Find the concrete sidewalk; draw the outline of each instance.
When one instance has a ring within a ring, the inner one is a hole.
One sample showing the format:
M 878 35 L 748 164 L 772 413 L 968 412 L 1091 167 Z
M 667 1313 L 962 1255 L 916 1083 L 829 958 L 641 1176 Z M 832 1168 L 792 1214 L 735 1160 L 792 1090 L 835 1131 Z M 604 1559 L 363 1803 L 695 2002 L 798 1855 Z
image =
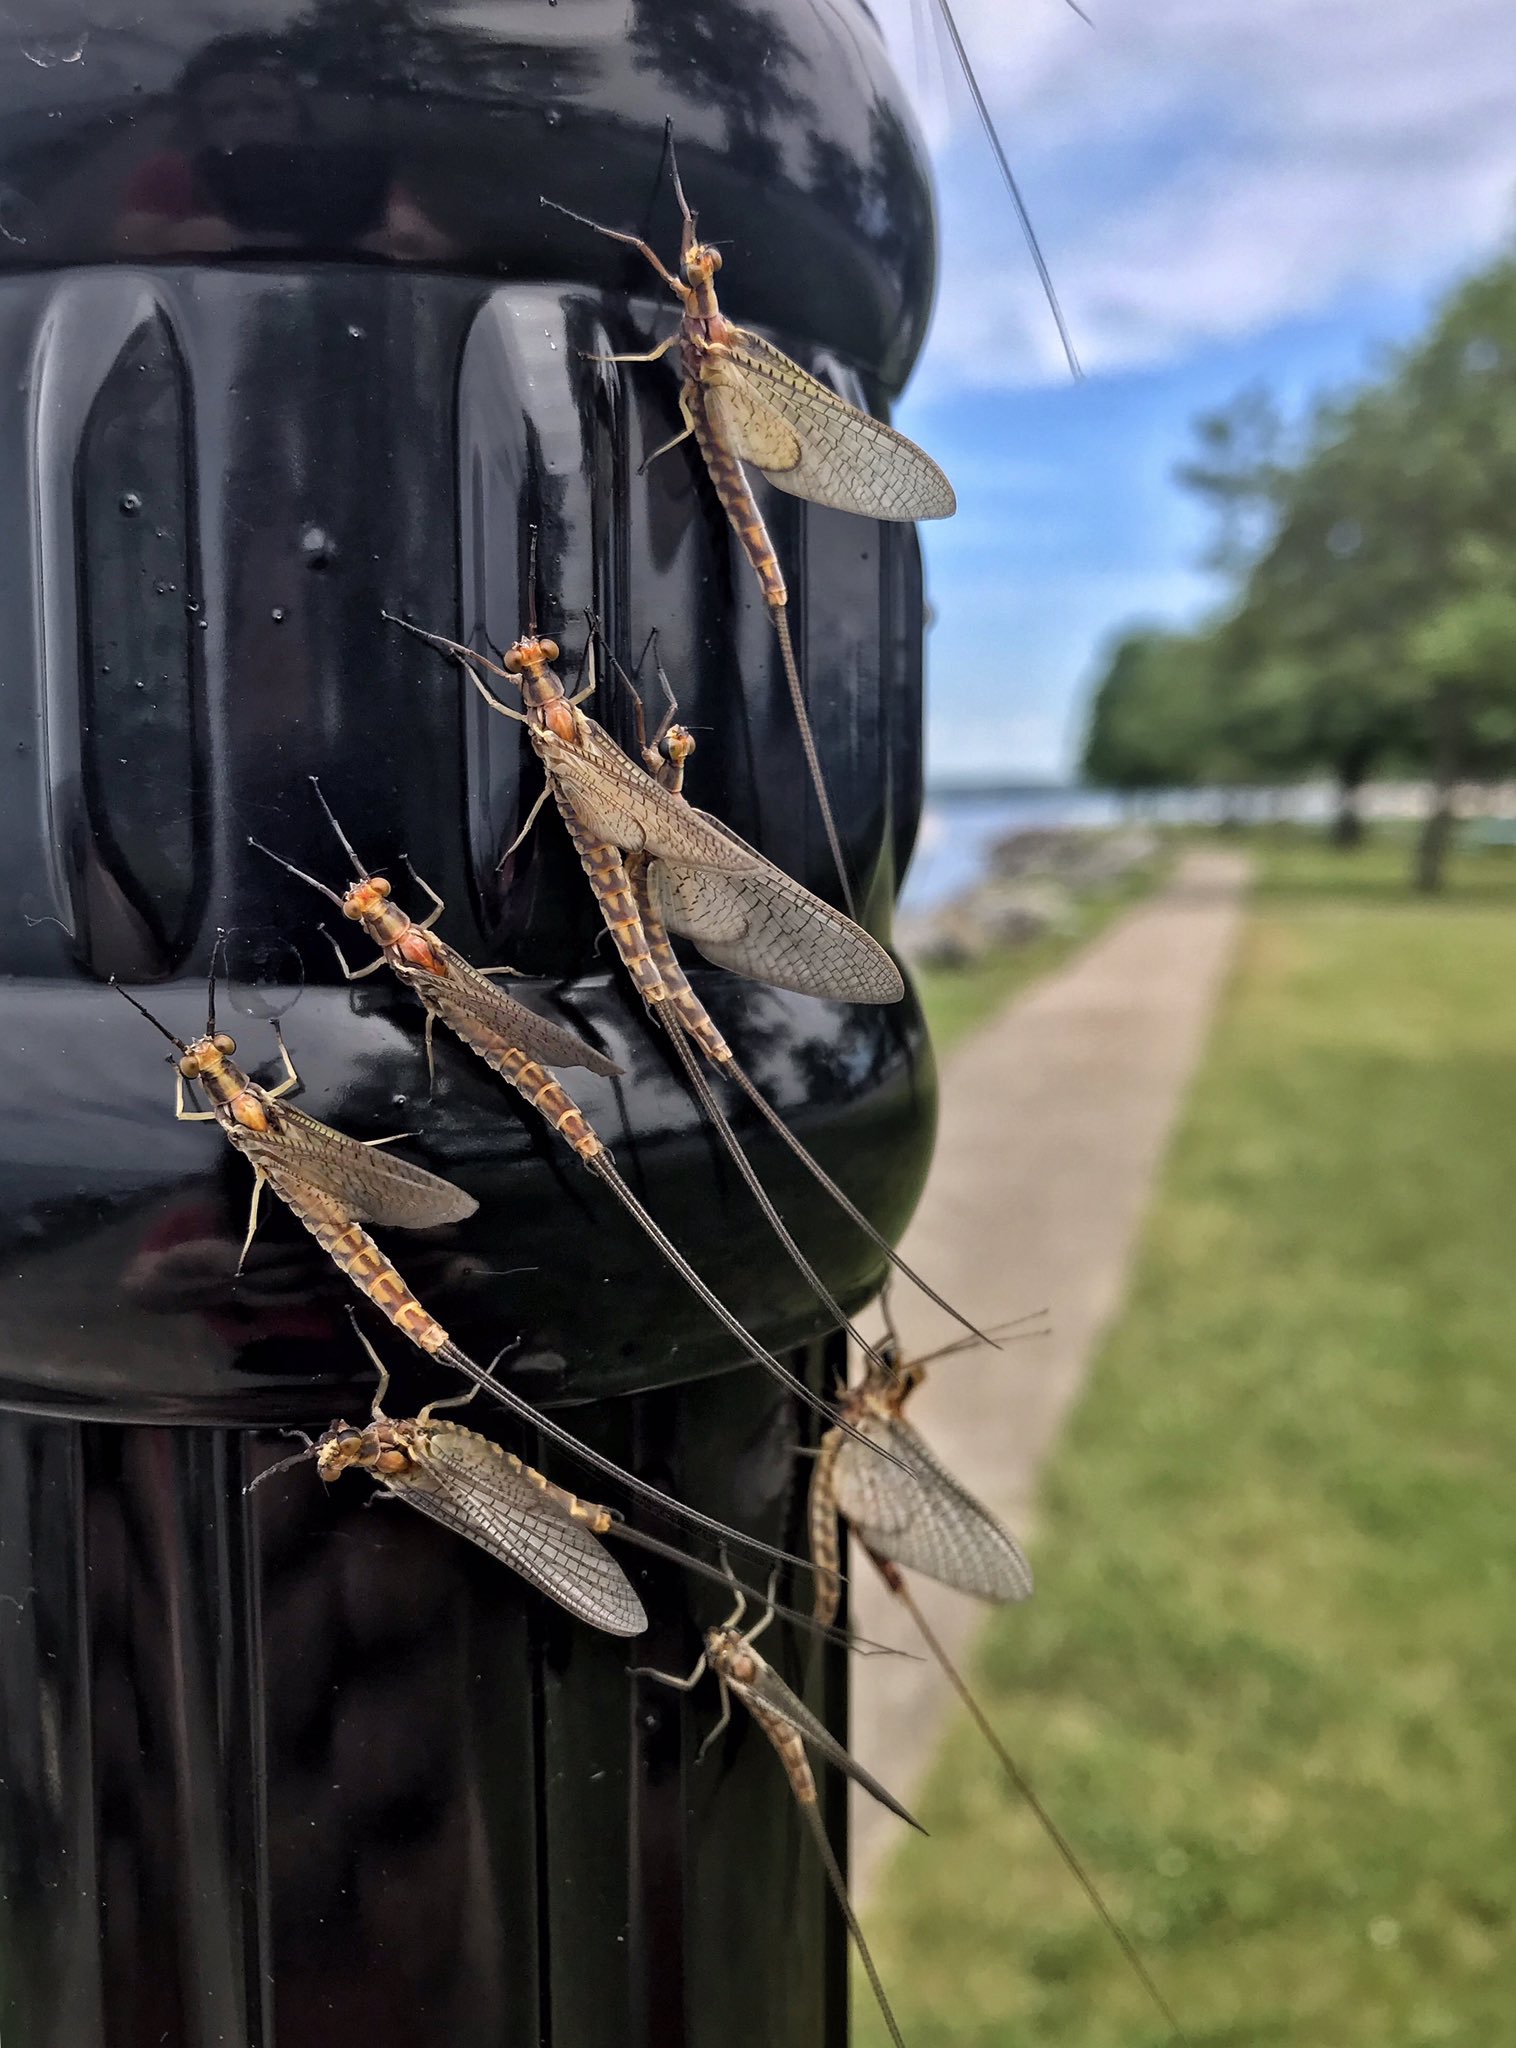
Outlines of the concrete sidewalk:
M 981 1326 L 1046 1306 L 1053 1335 L 997 1353 L 984 1350 L 943 1362 L 916 1398 L 909 1414 L 952 1471 L 1019 1536 L 1027 1537 L 1038 1471 L 1075 1399 L 1103 1331 L 1118 1308 L 1151 1187 L 1201 1051 L 1239 931 L 1248 867 L 1240 855 L 1196 850 L 1183 857 L 1169 885 L 956 1049 L 944 1067 L 939 1137 L 931 1178 L 902 1250 L 911 1264 Z M 853 1753 L 909 1805 L 917 1791 L 954 1701 L 934 1664 L 880 1659 L 854 1663 Z M 855 1626 L 865 1636 L 919 1650 L 919 1637 L 860 1556 L 851 1575 Z M 915 1577 L 913 1592 L 956 1662 L 969 1654 L 986 1608 Z M 864 1891 L 901 1832 L 900 1823 L 854 1789 L 852 1848 L 855 1893 Z M 951 1339 L 957 1328 L 905 1282 L 892 1289 L 893 1310 L 908 1356 Z

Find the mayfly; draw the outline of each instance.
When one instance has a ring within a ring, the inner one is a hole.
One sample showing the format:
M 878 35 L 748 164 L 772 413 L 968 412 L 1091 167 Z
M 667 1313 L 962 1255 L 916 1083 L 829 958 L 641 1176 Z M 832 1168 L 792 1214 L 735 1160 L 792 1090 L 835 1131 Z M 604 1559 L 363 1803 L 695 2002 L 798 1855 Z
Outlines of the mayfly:
M 595 358 L 614 363 L 653 362 L 679 347 L 681 431 L 654 453 L 660 456 L 693 436 L 729 522 L 758 580 L 778 635 L 782 661 L 811 778 L 847 909 L 853 910 L 851 885 L 810 722 L 788 622 L 788 589 L 743 464 L 757 468 L 773 486 L 814 503 L 889 522 L 944 518 L 955 511 L 955 495 L 945 475 L 926 453 L 886 424 L 846 403 L 762 337 L 725 319 L 713 283 L 722 261 L 718 248 L 699 240 L 673 155 L 671 128 L 665 141 L 682 224 L 677 277 L 642 237 L 605 226 L 544 198 L 541 203 L 640 253 L 681 303 L 678 328 L 649 351 Z
M 453 1368 L 551 1441 L 615 1479 L 650 1504 L 726 1541 L 790 1562 L 788 1555 L 683 1505 L 583 1443 L 478 1366 L 426 1310 L 362 1226 L 365 1222 L 414 1230 L 460 1221 L 476 1211 L 475 1198 L 434 1174 L 375 1149 L 388 1140 L 360 1142 L 308 1116 L 284 1099 L 300 1082 L 276 1021 L 274 1029 L 286 1075 L 274 1088 L 259 1085 L 235 1062 L 236 1042 L 215 1027 L 215 976 L 222 935 L 218 934 L 210 971 L 206 1030 L 191 1042 L 182 1041 L 113 980 L 118 993 L 176 1048 L 175 1117 L 184 1122 L 214 1122 L 253 1168 L 255 1179 L 244 1257 L 256 1230 L 262 1188 L 269 1185 L 342 1273 L 422 1352 Z M 186 1108 L 186 1084 L 197 1084 L 211 1106 L 204 1111 Z
M 360 1428 L 340 1418 L 301 1451 L 267 1466 L 248 1484 L 249 1492 L 294 1466 L 314 1459 L 319 1479 L 331 1486 L 347 1471 L 363 1471 L 382 1488 L 498 1559 L 593 1628 L 624 1637 L 641 1634 L 647 1625 L 645 1609 L 618 1563 L 602 1547 L 604 1538 L 616 1539 L 721 1583 L 732 1583 L 731 1569 L 720 1570 L 629 1525 L 614 1511 L 563 1489 L 491 1439 L 458 1423 L 438 1420 L 439 1411 L 472 1403 L 481 1389 L 476 1383 L 460 1396 L 430 1402 L 411 1418 L 391 1418 L 382 1408 L 391 1380 L 387 1369 L 350 1309 L 352 1328 L 374 1367 L 378 1381 L 367 1424 Z M 791 1619 L 851 1648 L 880 1650 L 784 1609 Z
M 516 839 L 519 845 L 549 794 L 564 821 L 619 956 L 642 1001 L 666 1028 L 698 1093 L 772 1226 L 814 1288 L 820 1284 L 767 1199 L 714 1100 L 698 1080 L 683 1041 L 688 1034 L 712 1063 L 730 1074 L 802 1163 L 877 1247 L 955 1320 L 966 1320 L 913 1272 L 806 1150 L 742 1070 L 678 966 L 662 922 L 667 916 L 715 965 L 822 999 L 883 1004 L 901 1000 L 905 987 L 895 962 L 869 934 L 769 862 L 716 819 L 683 801 L 677 762 L 666 779 L 635 763 L 565 690 L 552 665 L 560 658 L 559 644 L 532 631 L 506 651 L 499 664 L 448 638 L 396 620 L 421 638 L 453 655 L 492 709 L 523 724 L 545 772 L 546 785 Z M 525 711 L 506 704 L 484 682 L 480 667 L 520 689 Z M 693 744 L 685 734 L 675 747 L 681 762 Z
M 615 1636 L 632 1637 L 647 1629 L 647 1615 L 633 1586 L 599 1539 L 612 1527 L 611 1513 L 559 1488 L 490 1439 L 455 1422 L 438 1419 L 438 1411 L 473 1400 L 477 1386 L 450 1400 L 429 1402 L 413 1418 L 391 1418 L 382 1407 L 389 1383 L 389 1372 L 355 1322 L 354 1327 L 379 1376 L 368 1423 L 360 1429 L 340 1418 L 303 1451 L 264 1470 L 253 1485 L 311 1457 L 321 1480 L 330 1486 L 349 1470 L 364 1471 L 385 1490 L 486 1551 L 588 1625 Z
M 839 1518 L 863 1547 L 891 1592 L 904 1605 L 925 1643 L 1016 1789 L 1043 1828 L 1178 2041 L 1186 2039 L 1178 2021 L 1077 1855 L 982 1710 L 913 1596 L 902 1567 L 997 1606 L 1023 1600 L 1033 1592 L 1032 1571 L 1017 1541 L 948 1471 L 902 1412 L 934 1362 L 972 1347 L 974 1338 L 960 1338 L 919 1359 L 903 1359 L 887 1306 L 883 1365 L 868 1358 L 862 1382 L 840 1394 L 840 1411 L 868 1441 L 895 1454 L 892 1462 L 855 1457 L 853 1441 L 836 1429 L 824 1435 L 813 1468 L 809 1509 L 815 1621 L 830 1628 L 839 1607 Z M 996 1332 L 1002 1337 L 1019 1329 L 1014 1322 Z
M 346 980 L 359 980 L 388 964 L 426 1009 L 426 1052 L 431 1065 L 433 1022 L 440 1021 L 480 1058 L 514 1086 L 614 1194 L 676 1272 L 744 1350 L 799 1398 L 831 1421 L 832 1413 L 812 1391 L 756 1340 L 703 1281 L 629 1188 L 591 1124 L 542 1062 L 582 1066 L 602 1075 L 621 1071 L 574 1034 L 540 1017 L 495 986 L 487 971 L 476 969 L 432 930 L 445 905 L 412 868 L 412 877 L 433 904 L 426 919 L 417 923 L 393 900 L 390 882 L 366 870 L 316 784 L 316 795 L 357 874 L 343 895 L 254 841 L 249 842 L 335 903 L 347 919 L 360 925 L 379 950 L 379 957 L 361 969 L 352 969 L 336 938 L 328 934 Z
M 757 1625 L 744 1632 L 740 1627 L 746 1608 L 745 1595 L 738 1589 L 733 1610 L 722 1624 L 706 1630 L 702 1653 L 687 1678 L 642 1667 L 637 1673 L 685 1692 L 692 1691 L 708 1670 L 716 1676 L 722 1699 L 721 1715 L 701 1745 L 701 1758 L 730 1724 L 732 1694 L 739 1698 L 777 1751 L 796 1801 L 816 1843 L 832 1889 L 857 1949 L 895 2048 L 904 2048 L 903 2040 L 849 1896 L 819 1809 L 817 1787 L 808 1752 L 814 1752 L 861 1786 L 890 1811 L 919 1831 L 919 1824 L 901 1803 L 844 1749 L 753 1646 L 775 1617 L 772 1603 Z

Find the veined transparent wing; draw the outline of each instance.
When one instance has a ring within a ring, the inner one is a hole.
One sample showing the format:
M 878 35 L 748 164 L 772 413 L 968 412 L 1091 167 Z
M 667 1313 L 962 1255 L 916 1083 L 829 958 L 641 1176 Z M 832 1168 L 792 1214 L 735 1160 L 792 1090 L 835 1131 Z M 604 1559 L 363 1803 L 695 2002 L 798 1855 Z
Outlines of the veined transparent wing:
M 465 1011 L 474 1021 L 530 1057 L 552 1066 L 579 1067 L 601 1076 L 619 1076 L 624 1069 L 562 1025 L 545 1018 L 511 996 L 491 978 L 481 974 L 449 946 L 431 938 L 448 967 L 445 982 L 421 969 L 404 975 L 410 986 L 445 1020 L 449 1004 Z
M 591 1530 L 573 1519 L 557 1501 L 530 1483 L 492 1442 L 474 1432 L 452 1427 L 429 1429 L 415 1444 L 422 1464 L 398 1482 L 386 1482 L 409 1503 L 498 1559 L 583 1621 L 610 1634 L 631 1638 L 647 1629 L 647 1614 L 621 1567 Z
M 757 1711 L 767 1713 L 786 1723 L 798 1733 L 808 1748 L 867 1790 L 879 1803 L 917 1829 L 920 1825 L 904 1806 L 847 1751 L 768 1664 L 753 1653 L 759 1669 L 753 1681 L 738 1681 L 729 1677 L 726 1681 L 737 1695 Z
M 391 1227 L 421 1229 L 460 1221 L 476 1212 L 477 1200 L 455 1185 L 388 1152 L 365 1145 L 321 1123 L 287 1103 L 268 1105 L 269 1131 L 263 1135 L 236 1127 L 228 1133 L 246 1156 L 272 1176 L 287 1173 L 336 1200 L 353 1219 Z
M 860 1540 L 882 1557 L 943 1584 L 998 1605 L 1028 1598 L 1034 1587 L 1028 1559 L 1010 1534 L 960 1485 L 909 1423 L 868 1417 L 859 1424 L 866 1435 L 894 1453 L 900 1465 L 865 1456 L 852 1440 L 844 1440 L 836 1456 L 833 1483 L 837 1506 Z
M 566 742 L 550 730 L 532 726 L 532 741 L 551 778 L 562 788 L 584 826 L 598 838 L 628 854 L 645 852 L 720 868 L 743 869 L 761 857 L 713 827 L 713 823 L 674 796 L 626 754 L 594 720 L 584 718 L 581 727 L 582 745 Z
M 713 354 L 713 374 L 701 384 L 716 430 L 739 457 L 757 467 L 775 487 L 819 504 L 881 520 L 935 519 L 949 516 L 956 510 L 955 492 L 941 469 L 922 449 L 895 430 L 845 402 L 763 338 L 740 328 L 725 354 Z
M 905 987 L 898 968 L 882 946 L 848 918 L 754 852 L 752 867 L 742 872 L 722 871 L 662 858 L 651 860 L 647 872 L 649 898 L 668 930 L 692 941 L 710 962 L 740 975 L 806 995 L 858 1003 L 890 1004 L 902 999 Z M 706 821 L 717 830 L 725 830 L 713 819 Z

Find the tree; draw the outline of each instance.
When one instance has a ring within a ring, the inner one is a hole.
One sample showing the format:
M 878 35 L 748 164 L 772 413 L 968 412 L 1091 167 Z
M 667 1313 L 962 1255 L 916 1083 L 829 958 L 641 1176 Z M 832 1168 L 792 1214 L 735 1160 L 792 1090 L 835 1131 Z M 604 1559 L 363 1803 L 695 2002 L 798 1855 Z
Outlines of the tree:
M 1214 632 L 1213 670 L 1229 702 L 1220 726 L 1228 745 L 1258 763 L 1289 758 L 1333 772 L 1340 789 L 1338 837 L 1349 841 L 1357 834 L 1356 791 L 1376 766 L 1427 771 L 1435 789 L 1418 862 L 1418 879 L 1440 876 L 1454 780 L 1503 770 L 1510 760 L 1505 701 L 1513 665 L 1504 644 L 1504 591 L 1516 586 L 1516 261 L 1506 257 L 1454 293 L 1424 339 L 1355 393 L 1323 399 L 1289 442 L 1268 399 L 1256 391 L 1199 423 L 1200 450 L 1181 476 L 1216 506 L 1219 536 L 1212 558 L 1236 578 L 1235 601 Z
M 1087 779 L 1110 789 L 1145 790 L 1191 786 L 1209 778 L 1215 763 L 1211 700 L 1202 677 L 1203 646 L 1196 638 L 1175 633 L 1137 629 L 1116 642 L 1093 700 L 1083 748 L 1083 772 Z
M 1454 822 L 1454 791 L 1474 761 L 1487 770 L 1516 763 L 1516 590 L 1494 576 L 1452 597 L 1417 629 L 1411 655 L 1425 681 L 1426 747 L 1431 766 L 1433 801 L 1418 841 L 1414 873 L 1419 890 L 1439 890 Z

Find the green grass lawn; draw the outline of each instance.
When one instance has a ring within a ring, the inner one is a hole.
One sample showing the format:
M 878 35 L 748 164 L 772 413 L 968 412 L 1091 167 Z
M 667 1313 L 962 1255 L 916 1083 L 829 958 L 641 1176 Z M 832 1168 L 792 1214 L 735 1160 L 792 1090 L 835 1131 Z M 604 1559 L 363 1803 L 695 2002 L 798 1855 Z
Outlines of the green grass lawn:
M 1516 1036 L 1516 862 L 1497 852 L 1463 858 L 1439 902 L 1406 894 L 1404 844 L 1391 838 L 1346 856 L 1294 835 L 1254 838 L 1260 883 L 1231 989 L 1149 1220 L 1128 1303 L 1046 1478 L 1034 1601 L 989 1623 L 976 1671 L 996 1721 L 1144 1952 L 1195 2043 L 1387 2048 L 1516 2042 Z M 907 1841 L 863 1915 L 911 2048 L 1148 2048 L 1169 2038 L 1049 1846 L 1001 1787 L 972 1729 L 955 1723 L 918 1811 L 932 1839 Z M 885 2037 L 860 1983 L 856 2039 L 872 2048 Z
M 1118 913 L 1151 891 L 1167 871 L 1168 859 L 1162 855 L 1114 883 L 1073 901 L 1068 929 L 1047 934 L 1022 946 L 999 948 L 971 965 L 962 967 L 916 967 L 912 970 L 936 1051 L 941 1054 L 977 1025 L 985 1021 L 1029 983 L 1055 968 L 1108 925 Z

